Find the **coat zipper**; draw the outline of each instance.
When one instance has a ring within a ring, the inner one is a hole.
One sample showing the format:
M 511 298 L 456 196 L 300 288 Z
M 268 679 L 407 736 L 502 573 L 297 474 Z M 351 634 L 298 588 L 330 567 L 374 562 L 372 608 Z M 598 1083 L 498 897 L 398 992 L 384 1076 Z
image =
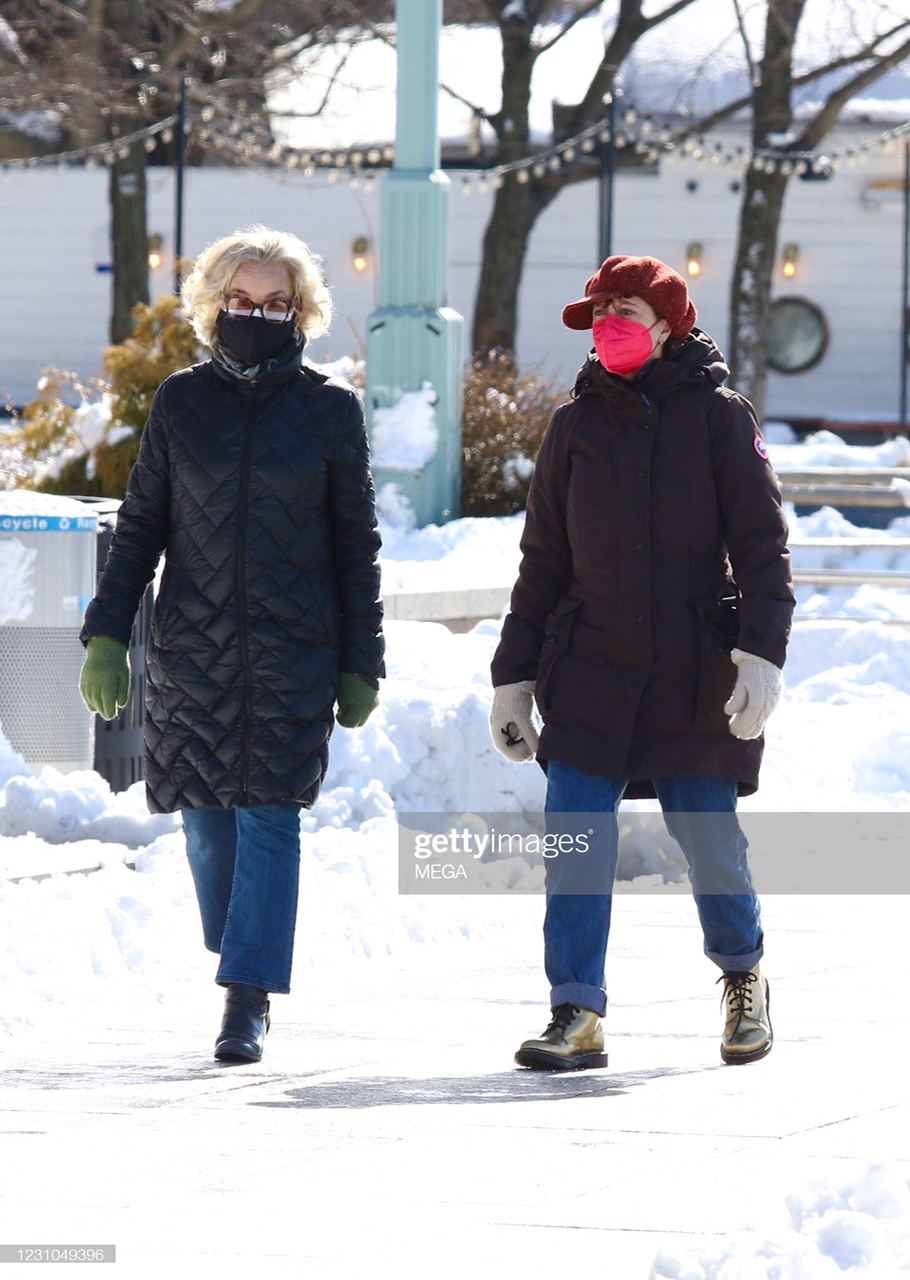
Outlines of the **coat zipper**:
M 241 806 L 248 804 L 252 725 L 252 676 L 249 658 L 246 548 L 251 454 L 252 450 L 252 429 L 255 416 L 255 402 L 248 409 L 244 425 L 244 436 L 241 466 L 240 507 L 238 522 L 237 563 L 237 575 L 240 616 L 239 637 L 244 689 L 244 712 L 241 772 Z

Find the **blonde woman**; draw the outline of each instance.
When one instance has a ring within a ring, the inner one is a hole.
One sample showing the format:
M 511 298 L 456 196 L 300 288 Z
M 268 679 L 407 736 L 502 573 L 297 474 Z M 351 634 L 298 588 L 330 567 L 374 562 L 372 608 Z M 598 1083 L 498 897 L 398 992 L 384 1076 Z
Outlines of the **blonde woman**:
M 220 956 L 215 982 L 227 989 L 215 1057 L 224 1062 L 259 1061 L 269 1023 L 269 992 L 289 992 L 298 889 L 300 809 L 312 807 L 326 775 L 335 704 L 343 727 L 361 726 L 377 703 L 378 679 L 385 674 L 377 557 L 380 545 L 362 404 L 354 391 L 301 364 L 303 345 L 328 330 L 332 307 L 318 258 L 294 235 L 257 226 L 221 238 L 203 250 L 182 289 L 185 308 L 211 358 L 167 378 L 156 393 L 97 594 L 86 611 L 81 639 L 88 649 L 80 686 L 88 707 L 111 720 L 128 699 L 128 646 L 135 613 L 163 551 L 165 562 L 148 649 L 146 701 L 146 785 L 152 812 L 181 812 L 206 947 Z

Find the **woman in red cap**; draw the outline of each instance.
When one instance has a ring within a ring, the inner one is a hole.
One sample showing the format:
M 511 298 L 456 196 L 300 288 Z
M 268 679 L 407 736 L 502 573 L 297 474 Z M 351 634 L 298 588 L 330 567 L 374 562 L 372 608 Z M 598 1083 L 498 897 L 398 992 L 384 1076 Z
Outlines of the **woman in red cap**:
M 764 935 L 736 811 L 737 797 L 756 791 L 766 722 L 778 700 L 794 601 L 781 498 L 751 403 L 723 385 L 729 371 L 711 337 L 695 327 L 696 312 L 683 277 L 655 258 L 613 256 L 587 281 L 584 297 L 564 308 L 566 327 L 593 331 L 594 349 L 579 373 L 570 402 L 557 408 L 542 442 L 528 499 L 519 573 L 492 666 L 492 738 L 513 762 L 537 760 L 547 773 L 546 830 L 591 837 L 598 858 L 562 856 L 547 859 L 544 940 L 552 1019 L 541 1036 L 523 1042 L 515 1057 L 522 1066 L 554 1070 L 606 1065 L 602 1021 L 607 1002 L 604 973 L 617 854 L 616 809 L 622 797 L 658 797 L 668 829 L 686 855 L 707 956 L 721 969 L 725 996 L 722 1060 L 740 1064 L 764 1057 L 773 1045 L 767 982 L 760 971 Z M 534 700 L 544 723 L 539 735 L 532 714 Z

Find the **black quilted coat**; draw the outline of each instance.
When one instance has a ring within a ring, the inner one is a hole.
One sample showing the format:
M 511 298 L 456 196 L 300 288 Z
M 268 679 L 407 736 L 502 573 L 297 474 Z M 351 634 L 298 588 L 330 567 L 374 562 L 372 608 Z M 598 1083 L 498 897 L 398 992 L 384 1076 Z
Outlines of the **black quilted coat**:
M 527 505 L 519 573 L 492 666 L 493 685 L 535 679 L 535 696 L 544 724 L 536 759 L 544 770 L 551 758 L 591 774 L 629 780 L 628 797 L 653 796 L 652 778 L 706 775 L 735 781 L 742 796 L 757 789 L 764 739 L 742 741 L 732 736 L 723 707 L 737 676 L 729 651 L 735 646 L 783 667 L 794 605 L 786 526 L 778 487 L 754 411 L 747 400 L 723 386 L 729 370 L 709 335 L 697 329 L 686 343 L 629 381 L 607 373 L 593 355 L 579 374 L 572 402 L 557 409 L 541 445 Z
M 157 391 L 96 597 L 87 609 L 81 639 L 105 634 L 127 644 L 139 602 L 164 550 L 166 557 L 149 643 L 146 697 L 146 777 L 148 804 L 153 813 L 188 808 L 253 806 L 290 801 L 312 806 L 326 774 L 340 672 L 356 672 L 375 685 L 385 673 L 377 556 L 380 545 L 362 406 L 354 391 L 300 365 L 299 357 L 251 385 L 233 378 L 214 360 L 169 376 Z

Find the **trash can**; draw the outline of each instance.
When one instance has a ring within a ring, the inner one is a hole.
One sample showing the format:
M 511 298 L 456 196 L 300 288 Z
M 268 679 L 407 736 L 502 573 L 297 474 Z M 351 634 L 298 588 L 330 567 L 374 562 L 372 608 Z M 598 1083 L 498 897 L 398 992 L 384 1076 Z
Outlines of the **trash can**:
M 97 516 L 72 498 L 17 489 L 0 492 L 0 723 L 9 742 L 33 768 L 49 765 L 62 772 L 93 768 L 92 717 L 81 701 L 78 685 L 84 652 L 78 639 L 84 611 L 94 591 L 96 568 Z
M 154 585 L 150 584 L 145 593 L 135 619 L 130 641 L 129 654 L 132 679 L 128 703 L 115 720 L 109 721 L 95 716 L 94 753 L 93 768 L 106 779 L 113 791 L 121 791 L 144 778 L 144 743 L 146 650 L 150 631 L 155 596 Z M 120 500 L 87 496 L 77 499 L 91 508 L 97 519 L 96 581 L 100 580 L 115 529 Z

